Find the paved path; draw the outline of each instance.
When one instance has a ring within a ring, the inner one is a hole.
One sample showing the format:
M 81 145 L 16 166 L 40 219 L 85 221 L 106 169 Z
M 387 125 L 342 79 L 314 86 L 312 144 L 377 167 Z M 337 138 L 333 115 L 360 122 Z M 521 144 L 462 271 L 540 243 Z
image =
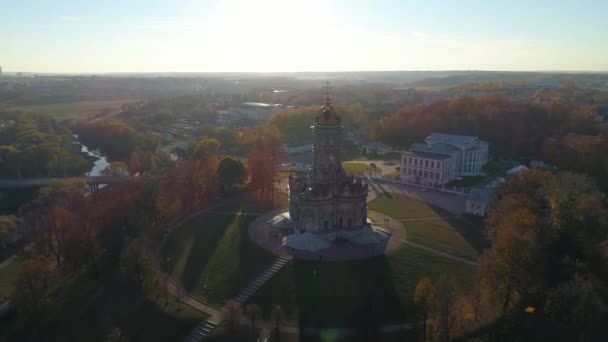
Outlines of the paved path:
M 403 243 L 419 249 L 427 251 L 444 256 L 444 257 L 465 263 L 473 266 L 477 266 L 480 264 L 476 261 L 475 261 L 458 256 L 447 252 L 442 251 L 429 247 L 425 245 L 419 244 L 408 240 L 404 240 Z
M 454 215 L 451 215 L 447 216 L 443 216 L 425 217 L 421 217 L 417 218 L 417 217 L 412 218 L 408 218 L 394 219 L 397 221 L 404 222 L 419 221 L 423 221 L 442 220 L 455 218 L 459 218 L 461 216 Z
M 17 259 L 17 254 L 15 253 L 8 258 L 2 262 L 0 264 L 0 269 L 5 267 L 7 266 Z

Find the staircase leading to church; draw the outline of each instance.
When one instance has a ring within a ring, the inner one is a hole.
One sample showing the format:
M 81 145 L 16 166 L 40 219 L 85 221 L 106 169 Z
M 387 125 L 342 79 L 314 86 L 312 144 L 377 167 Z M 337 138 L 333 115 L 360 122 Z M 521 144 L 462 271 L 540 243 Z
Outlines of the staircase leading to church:
M 290 257 L 280 256 L 265 270 L 253 281 L 245 288 L 239 292 L 233 301 L 241 305 L 245 303 L 275 274 L 292 258 Z M 194 330 L 185 340 L 188 342 L 198 342 L 203 340 L 211 335 L 213 331 L 221 322 L 222 317 L 217 317 L 213 316 L 199 323 Z

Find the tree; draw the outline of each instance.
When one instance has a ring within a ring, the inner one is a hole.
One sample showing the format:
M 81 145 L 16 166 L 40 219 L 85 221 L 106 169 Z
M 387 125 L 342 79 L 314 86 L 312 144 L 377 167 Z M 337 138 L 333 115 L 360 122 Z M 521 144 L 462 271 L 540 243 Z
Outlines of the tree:
M 154 255 L 147 245 L 144 237 L 138 237 L 128 242 L 120 257 L 120 265 L 122 272 L 132 278 L 142 289 L 148 296 L 156 298 L 163 291 L 159 287 L 159 276 L 156 268 Z
M 602 336 L 607 337 L 600 331 L 605 330 L 605 320 L 608 316 L 608 308 L 602 297 L 598 294 L 592 281 L 584 278 L 576 273 L 572 279 L 561 284 L 549 294 L 545 306 L 545 311 L 560 333 L 560 336 L 566 339 L 584 341 L 588 339 L 593 340 Z
M 230 335 L 234 337 L 236 333 L 237 326 L 243 314 L 242 308 L 240 304 L 232 300 L 230 300 L 226 305 L 223 312 L 224 320 L 228 323 L 228 327 Z
M 423 334 L 423 341 L 427 341 L 427 324 L 430 313 L 434 310 L 437 304 L 435 294 L 435 289 L 430 279 L 426 277 L 419 279 L 415 290 L 414 301 L 418 311 L 422 315 L 423 326 L 422 330 Z
M 233 190 L 238 186 L 243 184 L 246 180 L 247 175 L 245 167 L 241 161 L 228 157 L 226 157 L 219 162 L 218 169 L 218 174 L 221 185 L 224 190 Z
M 123 162 L 119 161 L 114 161 L 109 164 L 102 172 L 103 175 L 112 176 L 125 176 L 129 174 L 127 165 Z
M 207 157 L 216 155 L 221 145 L 219 141 L 215 139 L 211 138 L 205 136 L 199 141 L 193 144 L 190 148 L 190 152 L 189 154 L 192 159 L 203 159 Z
M 15 282 L 15 291 L 14 295 L 17 311 L 24 316 L 36 316 L 42 313 L 44 308 L 48 303 L 47 290 L 52 276 L 53 266 L 44 258 L 34 257 L 26 260 L 20 265 Z
M 285 319 L 283 311 L 280 305 L 276 305 L 273 309 L 271 315 L 271 320 L 273 328 L 273 337 L 274 335 L 273 341 L 278 342 L 280 342 L 281 332 L 280 328 L 283 323 Z
M 251 303 L 246 306 L 245 313 L 248 317 L 251 328 L 252 335 L 252 339 L 256 340 L 257 336 L 257 323 L 262 317 L 262 311 L 261 307 L 254 303 Z
M 15 216 L 11 215 L 0 215 L 0 246 L 8 244 L 10 239 L 13 235 L 15 228 L 16 230 L 17 221 Z
M 456 317 L 454 308 L 458 293 L 458 286 L 455 280 L 450 277 L 442 275 L 436 284 L 435 291 L 437 304 L 436 319 L 438 337 L 442 341 L 450 341 L 453 337 L 453 329 L 456 321 Z

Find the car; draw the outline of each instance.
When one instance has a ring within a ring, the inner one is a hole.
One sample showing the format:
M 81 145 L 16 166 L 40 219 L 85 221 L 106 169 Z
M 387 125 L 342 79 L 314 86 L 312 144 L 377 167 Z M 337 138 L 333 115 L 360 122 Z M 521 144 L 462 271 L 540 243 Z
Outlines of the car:
M 422 192 L 426 192 L 430 190 L 426 188 L 422 188 L 421 191 Z
M 374 168 L 377 167 L 375 163 L 374 164 L 373 162 L 368 165 Z

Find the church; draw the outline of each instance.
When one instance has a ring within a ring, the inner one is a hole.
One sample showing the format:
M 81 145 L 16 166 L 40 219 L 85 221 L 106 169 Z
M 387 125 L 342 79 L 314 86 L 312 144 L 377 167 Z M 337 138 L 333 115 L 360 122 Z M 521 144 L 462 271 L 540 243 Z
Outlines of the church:
M 368 185 L 361 182 L 361 180 L 346 173 L 342 167 L 342 155 L 343 149 L 342 142 L 343 128 L 341 118 L 337 115 L 328 93 L 324 104 L 320 109 L 312 127 L 313 137 L 313 157 L 312 166 L 309 172 L 302 176 L 289 178 L 289 214 L 295 234 L 310 233 L 327 233 L 357 230 L 367 225 L 367 199 Z

